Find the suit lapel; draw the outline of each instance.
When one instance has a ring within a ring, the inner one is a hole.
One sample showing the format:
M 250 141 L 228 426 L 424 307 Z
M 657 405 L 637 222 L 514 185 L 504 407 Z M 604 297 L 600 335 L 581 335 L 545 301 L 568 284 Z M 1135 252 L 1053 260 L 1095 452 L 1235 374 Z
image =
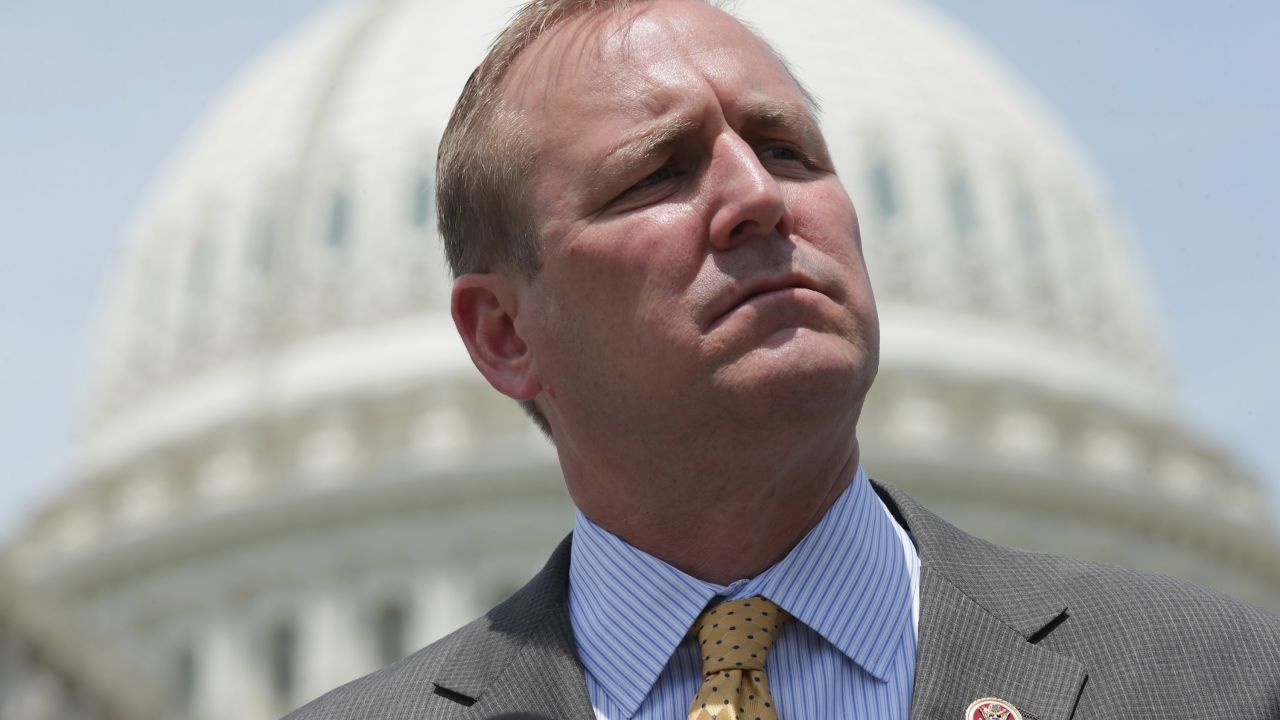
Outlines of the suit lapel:
M 969 536 L 938 518 L 897 490 L 876 484 L 876 488 L 910 533 L 921 558 L 920 615 L 911 720 L 960 720 L 971 701 L 994 696 L 1014 704 L 1028 720 L 1070 720 L 1087 676 L 1086 668 L 1077 661 L 1041 646 L 1039 642 L 1071 618 L 1068 610 L 1055 595 L 1047 578 L 1038 577 L 1038 567 L 1025 556 Z
M 544 718 L 548 720 L 595 720 L 585 685 L 568 614 L 567 591 L 571 538 L 564 539 L 542 571 L 521 590 L 487 614 L 485 621 L 466 637 L 459 639 L 454 655 L 434 681 L 438 692 L 470 706 L 468 718 Z
M 922 557 L 921 608 L 916 671 L 911 720 L 959 720 L 971 701 L 993 696 L 1013 703 L 1028 720 L 1069 720 L 1087 675 L 1082 664 L 1029 642 L 1026 636 L 977 604 L 937 572 L 925 565 Z

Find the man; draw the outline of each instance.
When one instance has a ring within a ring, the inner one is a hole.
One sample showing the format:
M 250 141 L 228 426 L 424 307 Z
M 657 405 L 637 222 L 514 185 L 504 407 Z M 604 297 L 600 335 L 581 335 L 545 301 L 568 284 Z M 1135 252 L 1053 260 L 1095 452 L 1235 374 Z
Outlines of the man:
M 1211 712 L 1256 719 L 1280 717 L 1280 620 L 1248 605 L 1171 580 L 992 546 L 950 527 L 897 491 L 869 483 L 859 467 L 856 421 L 878 365 L 878 326 L 852 203 L 835 173 L 807 93 L 764 42 L 725 13 L 698 0 L 541 0 L 524 7 L 467 84 L 441 145 L 438 174 L 441 226 L 456 279 L 452 299 L 454 320 L 477 367 L 495 388 L 525 405 L 554 440 L 568 489 L 579 511 L 574 533 L 529 585 L 481 619 L 408 659 L 324 696 L 291 716 L 301 719 L 502 717 L 591 718 L 1168 718 Z

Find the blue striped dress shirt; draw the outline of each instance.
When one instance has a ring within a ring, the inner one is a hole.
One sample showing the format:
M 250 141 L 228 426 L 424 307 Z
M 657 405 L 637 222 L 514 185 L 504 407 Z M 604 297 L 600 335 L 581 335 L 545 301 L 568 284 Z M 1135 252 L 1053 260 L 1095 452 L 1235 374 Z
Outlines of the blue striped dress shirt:
M 859 468 L 853 481 L 823 517 L 784 559 L 757 576 L 722 586 L 696 579 L 599 528 L 579 511 L 576 516 L 570 569 L 569 610 L 589 694 L 598 720 L 684 720 L 701 680 L 701 665 L 695 641 L 685 636 L 695 619 L 712 600 L 765 596 L 793 615 L 769 653 L 766 669 L 780 720 L 817 720 L 844 718 L 908 719 L 914 673 L 918 600 L 919 560 L 911 541 L 884 506 Z

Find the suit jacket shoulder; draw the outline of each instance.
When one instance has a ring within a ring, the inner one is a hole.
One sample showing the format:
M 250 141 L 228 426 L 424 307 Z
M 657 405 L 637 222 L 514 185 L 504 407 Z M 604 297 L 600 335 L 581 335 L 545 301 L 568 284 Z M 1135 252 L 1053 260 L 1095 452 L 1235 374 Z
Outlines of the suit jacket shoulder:
M 1173 578 L 995 545 L 948 525 L 897 489 L 877 484 L 877 489 L 911 534 L 922 560 L 921 612 L 913 718 L 955 718 L 974 699 L 991 695 L 1011 701 L 1032 718 L 1109 717 L 1146 718 L 1184 717 L 1201 714 L 1209 707 L 1230 707 L 1232 718 L 1280 719 L 1280 617 L 1227 595 Z
M 333 690 L 286 716 L 286 720 L 383 720 L 407 718 L 430 720 L 469 717 L 492 718 L 594 718 L 578 659 L 567 609 L 567 580 L 571 545 L 566 537 L 539 574 L 524 587 L 482 617 L 399 662 Z

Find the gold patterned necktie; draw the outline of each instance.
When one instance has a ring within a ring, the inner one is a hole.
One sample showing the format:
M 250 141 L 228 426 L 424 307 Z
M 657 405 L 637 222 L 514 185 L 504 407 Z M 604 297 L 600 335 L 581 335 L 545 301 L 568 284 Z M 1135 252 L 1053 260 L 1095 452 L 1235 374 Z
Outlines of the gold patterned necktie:
M 747 599 L 721 603 L 707 610 L 696 620 L 690 633 L 697 634 L 703 666 L 703 680 L 688 713 L 688 720 L 777 720 L 777 714 L 764 671 L 768 651 L 789 615 L 772 602 L 758 596 Z

